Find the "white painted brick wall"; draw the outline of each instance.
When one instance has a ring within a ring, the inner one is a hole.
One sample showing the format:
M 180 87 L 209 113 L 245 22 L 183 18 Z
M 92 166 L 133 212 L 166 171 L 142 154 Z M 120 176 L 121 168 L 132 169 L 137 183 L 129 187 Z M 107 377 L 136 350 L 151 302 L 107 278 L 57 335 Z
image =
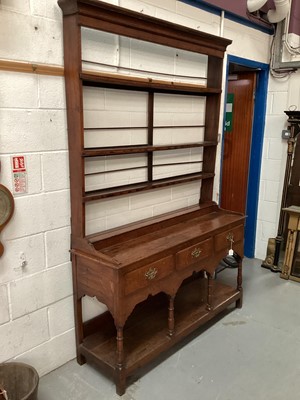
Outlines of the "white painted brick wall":
M 38 79 L 36 75 L 30 74 L 25 74 L 12 72 L 0 71 L 0 86 L 1 108 L 37 108 L 38 104 Z
M 178 19 L 177 23 L 180 23 L 182 17 L 189 18 L 197 23 L 196 28 L 198 30 L 217 35 L 219 34 L 220 18 L 216 15 L 202 10 L 196 7 L 191 7 L 184 2 L 178 1 L 174 1 L 176 7 L 177 19 Z
M 40 272 L 44 270 L 46 265 L 45 258 L 45 251 L 44 234 L 40 233 L 35 235 L 30 235 L 20 238 L 8 240 L 5 240 L 5 251 L 1 259 L 1 282 L 8 282 Z M 24 254 L 26 263 L 25 267 L 22 267 L 21 255 Z
M 13 319 L 19 318 L 21 316 L 28 314 L 69 296 L 72 294 L 71 273 L 71 267 L 70 262 L 62 265 L 22 279 L 14 281 L 10 284 L 10 289 L 12 308 L 12 315 Z
M 66 129 L 66 122 L 65 111 L 61 110 L 42 110 L 30 109 L 0 109 L 0 123 L 2 127 L 2 131 L 1 138 L 2 142 L 1 153 L 19 153 L 40 151 L 67 150 L 67 139 L 65 135 Z
M 39 108 L 44 109 L 50 109 L 54 110 L 56 109 L 60 110 L 66 108 L 64 79 L 58 76 L 49 76 L 37 75 L 38 83 L 38 102 Z
M 29 193 L 15 198 L 15 214 L 9 225 L 4 230 L 1 237 L 6 251 L 0 261 L 0 362 L 12 359 L 27 362 L 35 366 L 41 376 L 75 357 L 75 344 L 70 261 L 69 263 L 70 219 L 66 113 L 63 78 L 0 71 L 1 183 L 12 189 L 10 157 L 14 155 L 26 155 Z M 24 61 L 63 65 L 62 26 L 62 16 L 56 0 L 2 0 L 0 6 L 0 58 Z M 257 234 L 256 256 L 264 257 L 268 237 L 276 231 L 275 215 L 278 211 L 282 177 L 274 174 L 275 168 L 279 174 L 284 164 L 285 143 L 281 143 L 280 132 L 287 122 L 283 110 L 291 104 L 299 104 L 299 86 L 300 76 L 297 72 L 288 81 L 270 81 L 264 155 Z M 146 193 L 108 200 L 87 204 L 87 233 L 100 231 L 176 208 L 197 203 L 199 195 L 198 182 L 157 191 L 157 201 L 153 203 L 153 196 Z M 180 74 L 205 75 L 204 68 L 199 68 L 199 57 L 181 52 L 157 50 L 166 62 L 154 63 L 145 50 L 153 49 L 153 45 L 141 46 L 139 42 L 123 38 L 119 42 L 107 35 L 105 44 L 98 44 L 95 34 L 88 34 L 85 57 L 95 58 L 95 50 L 99 50 L 99 61 L 113 63 L 121 62 L 124 67 L 143 67 Z M 220 17 L 177 0 L 108 0 L 107 2 L 214 34 L 220 34 Z M 268 62 L 270 38 L 262 33 L 226 20 L 223 35 L 235 40 L 228 53 L 262 62 Z M 87 97 L 85 118 L 100 125 L 102 121 L 101 113 L 95 120 L 94 110 L 103 111 L 111 108 L 111 126 L 123 125 L 127 116 L 130 126 L 144 126 L 146 122 L 145 103 L 139 102 L 139 109 L 124 111 L 124 102 L 114 110 L 109 96 L 99 96 L 99 92 L 87 89 L 89 93 Z M 183 118 L 173 100 L 171 107 L 156 115 L 157 124 L 182 124 Z M 83 304 L 84 320 L 88 319 L 104 311 L 105 307 L 96 300 L 86 297 Z M 199 112 L 201 99 L 197 98 L 188 110 L 191 123 L 200 124 L 204 115 Z M 124 133 L 124 143 L 144 143 L 146 132 L 133 131 Z M 220 147 L 218 152 L 214 198 L 218 196 L 220 155 Z M 202 155 L 194 151 L 183 156 L 201 160 Z M 105 137 L 105 145 L 111 145 L 115 143 L 111 135 Z M 111 160 L 106 160 L 106 168 L 111 168 Z M 86 138 L 87 145 L 93 142 L 93 138 Z M 86 168 L 92 170 L 96 167 L 92 163 Z M 26 265 L 22 267 L 23 255 Z
M 70 246 L 70 228 L 69 226 L 59 229 L 52 230 L 45 233 L 46 260 L 47 269 L 49 268 L 66 263 L 66 262 L 70 261 L 70 252 L 69 254 Z
M 70 221 L 69 191 L 61 191 L 57 192 L 50 192 L 46 194 L 42 194 L 15 198 L 15 211 L 10 223 L 3 232 L 4 239 L 8 239 L 19 238 L 24 236 L 37 234 L 45 231 L 64 227 L 69 225 Z
M 205 19 L 207 13 L 202 12 L 197 15 L 201 15 L 200 20 L 196 18 L 193 14 L 191 16 L 187 15 L 190 13 L 175 14 L 173 12 L 163 9 L 157 9 L 155 16 L 158 18 L 163 19 L 189 27 L 193 29 L 205 31 L 205 32 L 218 35 L 219 31 L 219 25 L 217 24 L 210 25 L 211 18 Z M 175 2 L 178 3 L 180 2 Z
M 73 296 L 69 296 L 65 298 L 52 304 L 48 307 L 48 311 L 49 325 L 50 336 L 53 337 L 60 335 L 70 330 L 74 327 L 73 302 Z
M 239 24 L 231 20 L 225 19 L 224 28 L 224 37 L 231 39 L 233 42 L 228 48 L 228 53 L 242 58 L 251 59 L 256 61 L 265 63 L 269 63 L 270 53 L 271 36 L 269 36 L 259 31 Z
M 148 206 L 150 207 L 143 206 L 143 208 L 137 208 L 133 210 L 130 210 L 121 214 L 116 214 L 107 216 L 106 221 L 106 225 L 107 229 L 110 229 L 129 223 L 152 217 L 153 215 L 153 207 Z
M 61 17 L 61 12 L 55 0 L 30 0 L 31 14 L 34 16 L 42 17 L 55 20 L 60 21 Z
M 0 337 L 1 341 L 0 356 L 0 362 L 3 362 L 19 355 L 49 340 L 49 328 L 48 323 L 47 312 L 46 308 L 26 315 L 22 317 L 0 326 Z
M 281 134 L 282 130 L 287 128 L 287 118 L 283 110 L 288 110 L 290 99 L 290 93 L 289 88 L 294 77 L 287 79 L 275 79 L 270 76 L 269 85 L 265 131 L 261 176 L 261 188 L 259 196 L 259 202 L 257 226 L 255 250 L 255 257 L 265 260 L 268 241 L 269 238 L 275 238 L 277 235 L 278 224 L 281 202 L 282 190 L 284 177 L 287 152 L 287 141 L 281 138 Z
M 61 19 L 57 20 L 53 20 L 46 18 L 1 10 L 0 17 L 0 58 L 27 61 L 29 56 L 31 62 L 38 62 L 48 64 L 53 64 L 62 65 L 63 61 Z
M 50 152 L 42 154 L 41 158 L 43 187 L 46 192 L 68 189 L 70 185 L 69 182 L 69 168 L 68 151 L 62 151 L 60 152 Z
M 75 335 L 74 328 L 62 334 L 40 344 L 40 345 L 33 347 L 28 351 L 14 358 L 19 362 L 24 362 L 29 364 L 35 367 L 40 376 L 44 375 L 48 373 L 62 365 L 72 359 L 76 356 L 75 351 Z
M 95 297 L 91 298 L 93 297 L 84 296 L 83 299 L 82 309 L 83 311 L 83 320 L 86 321 L 106 311 L 107 307 L 103 304 L 98 301 Z
M 3 0 L 1 1 L 0 10 L 4 10 L 17 12 L 25 14 L 29 14 L 30 12 L 30 0 Z
M 18 358 L 37 366 L 42 374 L 62 364 L 74 356 L 74 337 L 73 326 L 71 266 L 69 260 L 70 220 L 68 162 L 64 83 L 63 77 L 56 77 L 0 71 L 1 171 L 1 183 L 12 189 L 11 156 L 25 155 L 28 180 L 27 194 L 15 198 L 15 212 L 12 220 L 0 236 L 6 249 L 0 261 L 0 361 Z M 14 0 L 10 1 L 2 0 L 0 6 L 0 58 L 63 65 L 62 50 L 61 12 L 55 0 Z
M 0 325 L 1 325 L 9 321 L 10 317 L 9 312 L 9 304 L 8 293 L 8 289 L 6 285 L 2 285 L 1 287 L 0 285 Z

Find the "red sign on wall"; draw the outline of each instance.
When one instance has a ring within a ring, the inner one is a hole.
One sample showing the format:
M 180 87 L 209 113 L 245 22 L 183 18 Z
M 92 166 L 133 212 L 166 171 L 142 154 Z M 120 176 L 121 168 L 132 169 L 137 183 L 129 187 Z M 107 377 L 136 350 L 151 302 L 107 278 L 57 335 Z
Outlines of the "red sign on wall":
M 16 194 L 23 194 L 27 193 L 27 174 L 26 167 L 25 156 L 11 156 L 12 166 L 13 188 L 13 193 Z
M 26 172 L 25 160 L 25 156 L 13 156 L 12 159 L 13 168 L 13 172 Z

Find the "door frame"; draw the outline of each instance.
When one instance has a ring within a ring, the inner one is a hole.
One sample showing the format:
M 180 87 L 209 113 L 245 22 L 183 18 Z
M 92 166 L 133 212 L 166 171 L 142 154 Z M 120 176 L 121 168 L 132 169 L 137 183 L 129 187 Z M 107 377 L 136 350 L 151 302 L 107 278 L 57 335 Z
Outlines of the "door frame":
M 224 150 L 224 134 L 227 90 L 228 86 L 229 64 L 235 64 L 254 69 L 257 75 L 252 132 L 249 167 L 248 186 L 246 200 L 246 216 L 244 253 L 246 257 L 253 258 L 255 251 L 255 247 L 258 207 L 261 168 L 265 125 L 267 102 L 267 94 L 269 74 L 269 64 L 254 61 L 230 55 L 227 58 L 226 81 L 224 109 L 224 115 L 221 156 L 220 194 L 222 195 L 222 190 L 221 186 L 222 178 L 222 169 Z

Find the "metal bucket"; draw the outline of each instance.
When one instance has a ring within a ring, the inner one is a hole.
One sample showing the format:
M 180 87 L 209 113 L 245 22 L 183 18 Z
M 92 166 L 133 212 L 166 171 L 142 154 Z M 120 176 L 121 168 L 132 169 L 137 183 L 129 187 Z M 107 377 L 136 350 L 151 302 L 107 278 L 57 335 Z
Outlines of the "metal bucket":
M 37 371 L 31 366 L 23 363 L 13 362 L 9 362 L 0 364 L 0 400 L 37 400 L 37 394 L 38 390 L 39 378 Z

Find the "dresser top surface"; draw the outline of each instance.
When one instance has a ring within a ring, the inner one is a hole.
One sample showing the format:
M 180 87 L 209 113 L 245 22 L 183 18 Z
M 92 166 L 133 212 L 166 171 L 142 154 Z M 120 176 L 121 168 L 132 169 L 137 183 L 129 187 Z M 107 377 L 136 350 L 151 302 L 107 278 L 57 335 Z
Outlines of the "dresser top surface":
M 182 247 L 187 246 L 198 240 L 204 240 L 208 237 L 235 226 L 243 224 L 245 216 L 218 209 L 198 216 L 193 213 L 189 219 L 188 215 L 184 220 L 175 221 L 171 225 L 163 227 L 163 226 L 151 232 L 137 235 L 126 240 L 126 236 L 114 243 L 107 246 L 101 246 L 101 241 L 94 244 L 95 248 L 102 253 L 112 258 L 123 266 L 135 263 L 146 258 L 150 258 L 158 254 L 164 255 L 181 249 Z

